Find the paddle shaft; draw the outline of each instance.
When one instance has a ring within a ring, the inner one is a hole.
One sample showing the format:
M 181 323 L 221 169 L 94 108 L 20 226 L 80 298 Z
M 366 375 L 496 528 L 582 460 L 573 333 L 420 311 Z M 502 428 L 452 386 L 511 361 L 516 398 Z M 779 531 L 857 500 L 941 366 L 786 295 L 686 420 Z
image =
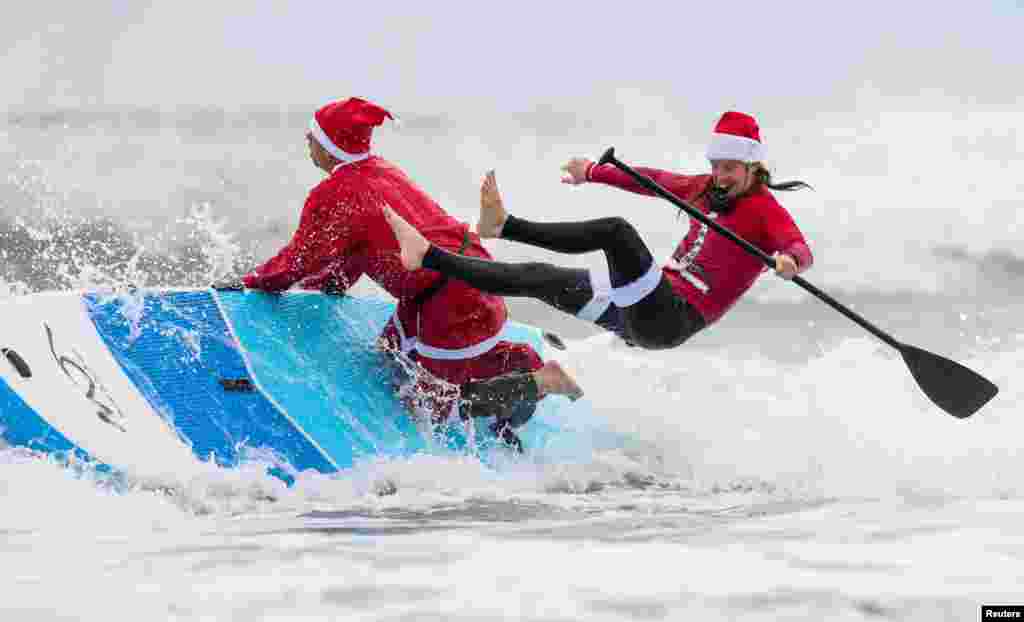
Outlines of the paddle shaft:
M 669 201 L 718 233 L 732 241 L 750 254 L 758 258 L 772 269 L 776 266 L 775 259 L 723 226 L 715 222 L 695 207 L 671 193 L 651 179 L 641 174 L 628 165 L 616 159 L 613 148 L 605 152 L 598 164 L 611 163 L 641 185 L 660 197 Z M 801 277 L 795 275 L 791 280 L 895 349 L 902 350 L 903 344 Z

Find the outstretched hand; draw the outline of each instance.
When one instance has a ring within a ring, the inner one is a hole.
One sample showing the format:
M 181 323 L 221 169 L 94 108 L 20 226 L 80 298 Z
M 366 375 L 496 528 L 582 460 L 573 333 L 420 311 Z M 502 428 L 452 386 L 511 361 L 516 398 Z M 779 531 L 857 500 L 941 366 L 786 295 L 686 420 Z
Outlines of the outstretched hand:
M 573 185 L 579 185 L 587 182 L 586 176 L 587 170 L 591 163 L 591 160 L 584 158 L 572 158 L 560 168 L 565 173 L 561 179 L 562 183 Z
M 211 288 L 217 291 L 240 291 L 244 290 L 244 285 L 240 277 L 231 277 L 210 284 L 210 288 Z

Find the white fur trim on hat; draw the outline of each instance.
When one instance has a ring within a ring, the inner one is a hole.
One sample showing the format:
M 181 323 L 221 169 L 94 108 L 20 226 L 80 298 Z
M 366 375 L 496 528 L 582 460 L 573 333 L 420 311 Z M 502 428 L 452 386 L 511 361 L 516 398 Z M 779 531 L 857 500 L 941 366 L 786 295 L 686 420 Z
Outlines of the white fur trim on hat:
M 351 154 L 339 148 L 327 135 L 320 126 L 315 117 L 311 121 L 309 129 L 320 145 L 324 147 L 331 155 L 345 163 L 357 161 L 364 159 L 369 156 L 369 151 L 358 154 Z
M 764 148 L 761 143 L 753 139 L 731 134 L 719 133 L 714 133 L 706 151 L 707 160 L 736 160 L 746 162 L 764 161 Z

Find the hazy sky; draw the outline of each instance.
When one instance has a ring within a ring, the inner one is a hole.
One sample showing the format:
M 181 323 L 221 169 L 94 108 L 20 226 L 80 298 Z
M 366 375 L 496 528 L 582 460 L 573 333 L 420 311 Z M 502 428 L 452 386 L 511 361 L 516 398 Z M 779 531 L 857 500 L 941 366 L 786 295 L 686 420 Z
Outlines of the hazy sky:
M 523 110 L 553 99 L 580 106 L 624 87 L 675 98 L 704 116 L 728 107 L 793 114 L 834 109 L 847 110 L 864 84 L 898 97 L 951 96 L 987 106 L 1015 106 L 1020 104 L 1024 71 L 1024 5 L 1017 0 L 987 3 L 849 2 L 684 3 L 680 2 L 517 2 L 513 3 L 419 2 L 348 3 L 261 1 L 43 2 L 26 3 L 0 25 L 0 41 L 4 41 L 2 102 L 15 106 L 76 106 L 84 104 L 219 104 L 282 103 L 313 104 L 349 94 L 362 94 L 405 111 L 439 112 L 469 109 Z
M 664 210 L 616 192 L 570 192 L 557 183 L 558 166 L 571 155 L 595 156 L 612 144 L 628 162 L 695 172 L 707 169 L 702 152 L 713 122 L 724 109 L 747 110 L 759 117 L 771 164 L 782 178 L 803 178 L 817 189 L 784 197 L 820 253 L 816 272 L 829 282 L 858 286 L 943 291 L 972 279 L 961 271 L 963 262 L 986 263 L 991 253 L 1019 258 L 1024 238 L 1022 212 L 1024 149 L 1024 4 L 1018 0 L 981 4 L 936 2 L 763 3 L 523 2 L 509 3 L 164 1 L 40 2 L 25 4 L 1 21 L 0 105 L 44 116 L 53 108 L 283 105 L 311 111 L 331 99 L 357 94 L 376 100 L 406 119 L 422 114 L 445 118 L 433 131 L 380 131 L 373 144 L 411 173 L 443 205 L 464 221 L 474 218 L 479 178 L 487 168 L 499 167 L 504 191 L 527 216 L 549 216 L 553 205 L 564 218 L 627 213 L 659 255 L 671 251 L 685 222 L 666 222 Z M 10 160 L 19 195 L 10 205 L 34 207 L 40 199 L 23 198 L 22 185 L 43 187 L 74 212 L 98 206 L 124 220 L 155 223 L 184 214 L 197 202 L 208 201 L 247 239 L 257 226 L 268 244 L 280 244 L 291 229 L 306 190 L 319 178 L 304 156 L 303 122 L 275 129 L 246 126 L 180 131 L 172 125 L 153 131 L 106 125 L 45 131 L 10 123 L 0 154 Z M 937 262 L 934 248 L 956 248 L 967 260 L 947 252 Z M 195 119 L 186 109 L 171 119 Z M 517 249 L 500 249 L 503 257 L 516 257 Z

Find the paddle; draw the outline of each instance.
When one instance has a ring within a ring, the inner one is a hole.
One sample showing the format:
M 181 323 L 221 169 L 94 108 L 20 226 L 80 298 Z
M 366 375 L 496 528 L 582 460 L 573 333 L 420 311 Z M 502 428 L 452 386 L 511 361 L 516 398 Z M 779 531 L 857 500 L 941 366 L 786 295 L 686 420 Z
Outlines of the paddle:
M 984 377 L 955 362 L 921 349 L 898 341 L 799 276 L 795 276 L 791 280 L 900 352 L 913 377 L 926 395 L 937 405 L 948 413 L 958 418 L 969 417 L 993 398 L 999 389 Z M 659 197 L 666 199 L 698 220 L 761 260 L 771 268 L 775 269 L 775 260 L 755 246 L 709 218 L 698 209 L 669 192 L 649 178 L 641 174 L 615 157 L 614 148 L 609 148 L 601 157 L 598 164 L 612 164 Z

